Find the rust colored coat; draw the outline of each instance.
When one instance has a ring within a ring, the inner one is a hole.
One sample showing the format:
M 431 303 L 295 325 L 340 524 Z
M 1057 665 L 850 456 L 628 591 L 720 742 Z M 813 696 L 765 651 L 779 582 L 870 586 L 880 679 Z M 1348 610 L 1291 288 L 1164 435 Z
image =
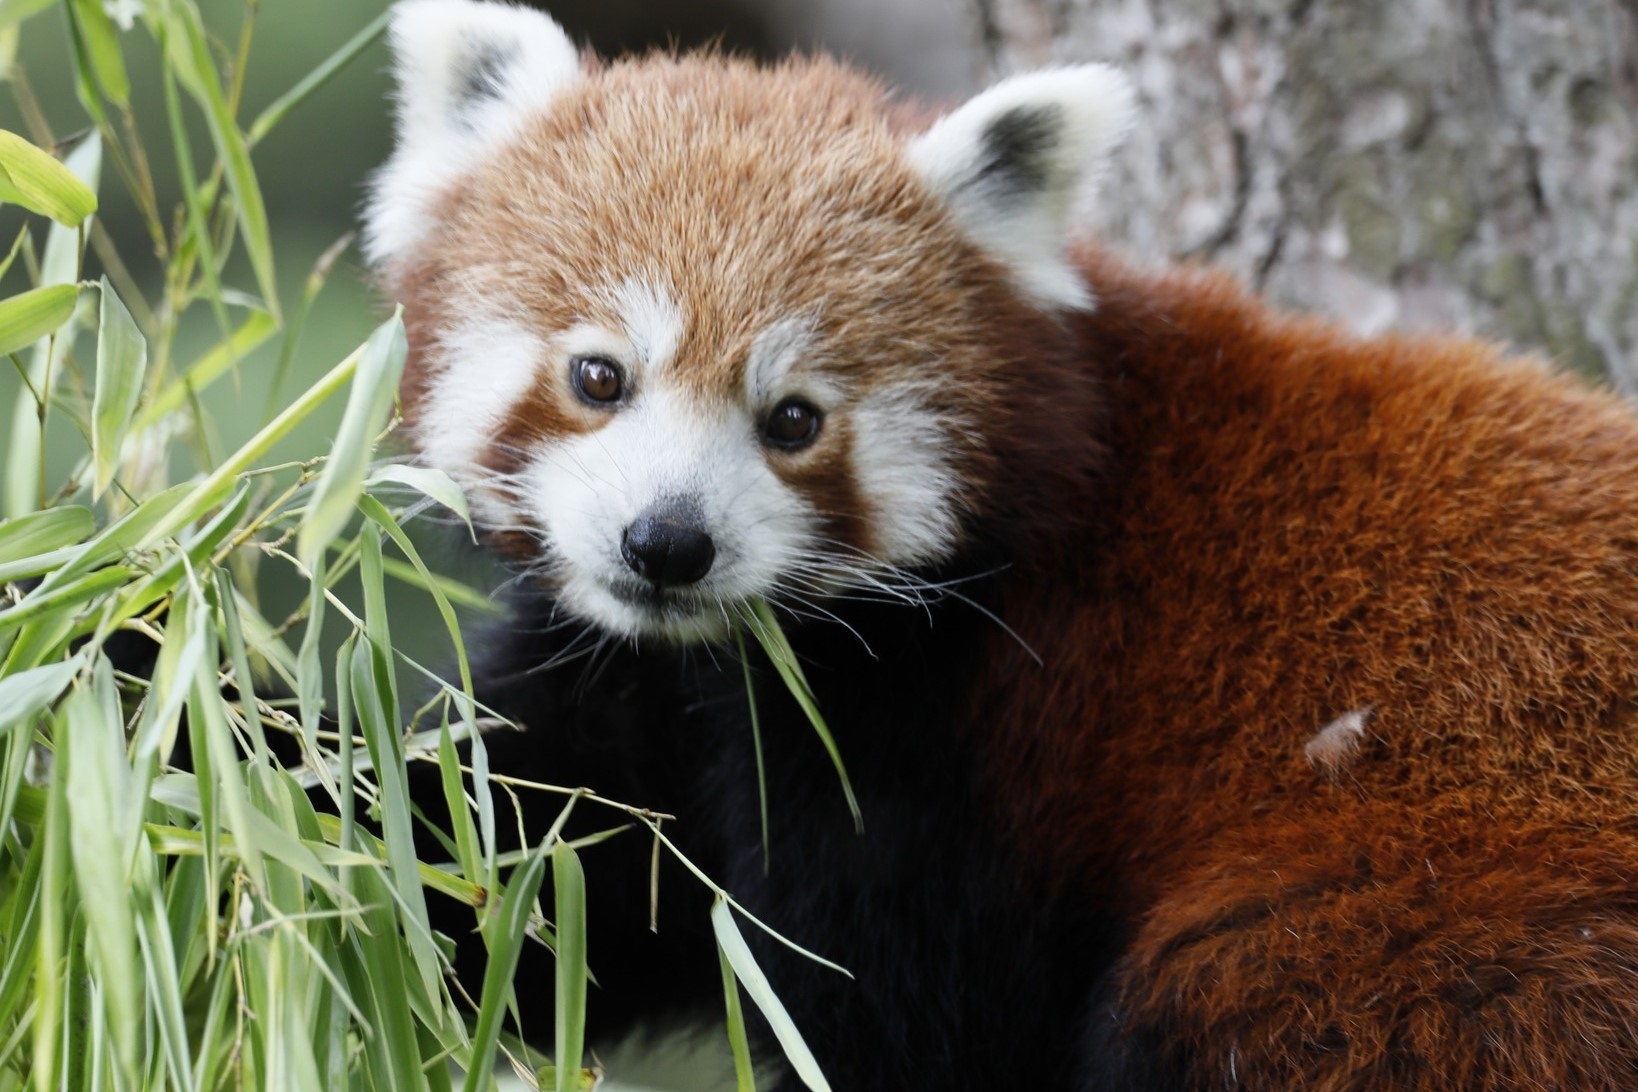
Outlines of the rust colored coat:
M 1103 384 L 1107 464 L 1093 502 L 1098 526 L 1056 563 L 1073 574 L 1016 583 L 1002 614 L 1046 661 L 1037 672 L 1014 643 L 996 641 L 991 693 L 1020 698 L 976 715 L 995 757 L 999 794 L 1027 844 L 1045 848 L 1053 867 L 1106 885 L 1138 924 L 1108 1013 L 1124 1036 L 1145 1036 L 1194 1088 L 1491 1089 L 1638 1088 L 1638 747 L 1631 704 L 1638 693 L 1638 418 L 1616 397 L 1468 340 L 1354 339 L 1314 321 L 1274 316 L 1225 278 L 1192 271 L 1145 277 L 1088 253 L 1099 308 L 1075 329 Z M 999 685 L 1034 675 L 1039 688 Z

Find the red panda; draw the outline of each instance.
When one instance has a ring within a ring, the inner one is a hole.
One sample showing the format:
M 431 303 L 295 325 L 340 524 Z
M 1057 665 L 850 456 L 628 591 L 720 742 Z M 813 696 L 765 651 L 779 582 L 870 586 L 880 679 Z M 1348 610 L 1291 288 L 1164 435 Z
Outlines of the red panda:
M 1089 64 L 1008 78 L 942 117 L 922 116 L 863 75 L 822 57 L 764 67 L 717 55 L 585 60 L 545 15 L 472 0 L 403 0 L 394 14 L 400 141 L 371 194 L 367 246 L 387 290 L 404 304 L 411 349 L 403 400 L 418 454 L 464 485 L 492 543 L 523 572 L 517 621 L 496 639 L 480 697 L 529 728 L 492 744 L 494 765 L 663 807 L 688 853 L 778 931 L 850 968 L 846 978 L 765 941 L 757 954 L 836 1089 L 1492 1090 L 1638 1088 L 1638 418 L 1613 396 L 1476 341 L 1351 337 L 1317 321 L 1276 315 L 1219 274 L 1139 271 L 1079 232 L 1080 202 L 1132 122 L 1134 97 L 1117 71 Z M 708 1012 L 716 957 L 688 885 L 664 886 L 659 934 L 648 932 L 647 846 L 591 859 L 593 1016 L 605 1029 Z M 827 757 L 762 660 L 754 662 L 772 817 L 764 865 L 753 740 L 730 620 L 756 597 L 776 604 L 848 764 L 866 824 L 855 834 Z M 526 1020 L 539 970 L 524 969 L 517 985 Z

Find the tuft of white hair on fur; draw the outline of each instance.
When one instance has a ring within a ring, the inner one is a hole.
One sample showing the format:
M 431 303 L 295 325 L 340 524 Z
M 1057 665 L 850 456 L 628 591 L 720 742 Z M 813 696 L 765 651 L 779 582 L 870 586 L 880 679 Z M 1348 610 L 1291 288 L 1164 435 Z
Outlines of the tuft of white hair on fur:
M 399 0 L 392 10 L 389 32 L 397 90 L 397 142 L 393 154 L 374 178 L 366 207 L 365 254 L 376 265 L 403 257 L 431 232 L 431 203 L 447 185 L 516 131 L 520 122 L 544 108 L 558 93 L 583 78 L 579 52 L 559 25 L 539 11 L 486 0 Z
M 1111 66 L 1095 63 L 1037 71 L 1005 79 L 969 100 L 908 143 L 908 156 L 928 187 L 941 198 L 967 237 L 1008 269 L 1019 292 L 1044 309 L 1089 308 L 1093 301 L 1087 286 L 1063 255 L 1080 199 L 1095 187 L 1113 152 L 1133 123 L 1136 96 L 1128 77 Z
M 1304 746 L 1304 754 L 1310 764 L 1334 778 L 1351 764 L 1357 756 L 1365 736 L 1365 726 L 1375 711 L 1368 706 L 1349 711 L 1334 719 L 1314 734 Z

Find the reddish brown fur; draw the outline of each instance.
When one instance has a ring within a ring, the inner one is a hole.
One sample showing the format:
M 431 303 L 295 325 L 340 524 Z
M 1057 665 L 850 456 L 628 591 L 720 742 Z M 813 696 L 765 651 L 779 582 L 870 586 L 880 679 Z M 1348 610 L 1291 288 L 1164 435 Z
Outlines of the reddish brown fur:
M 1187 1067 L 1191 1087 L 1489 1090 L 1638 1087 L 1638 756 L 1629 701 L 1638 695 L 1638 419 L 1618 400 L 1468 341 L 1353 339 L 1314 322 L 1272 316 L 1226 279 L 1196 272 L 1142 276 L 1091 250 L 1081 256 L 1099 307 L 1061 323 L 1024 306 L 910 174 L 881 88 L 827 61 L 794 61 L 772 74 L 712 57 L 615 64 L 572 91 L 499 157 L 449 192 L 438 231 L 389 277 L 408 310 L 413 355 L 405 394 L 413 417 L 444 326 L 468 299 L 509 300 L 543 332 L 587 318 L 613 322 L 596 290 L 630 276 L 671 288 L 686 311 L 680 373 L 717 395 L 738 388 L 751 338 L 778 317 L 816 315 L 834 372 L 858 399 L 906 368 L 940 376 L 932 409 L 963 425 L 956 452 L 972 526 L 1015 564 L 998 614 L 1045 660 L 1040 666 L 997 631 L 969 729 L 990 756 L 995 804 L 1049 873 L 1119 906 L 1139 923 L 1116 1006 L 1124 1027 Z M 853 542 L 868 544 L 870 516 L 852 484 L 843 414 L 811 453 L 770 462 Z M 554 378 L 517 409 L 490 454 L 499 470 L 517 447 L 598 424 Z M 1351 760 L 1316 769 L 1303 745 L 1342 713 L 1373 710 Z
M 1638 692 L 1638 419 L 1616 398 L 1468 341 L 1357 340 L 1314 322 L 1273 316 L 1226 279 L 1196 272 L 1142 276 L 1090 252 L 1084 262 L 1101 304 L 1076 330 L 1089 364 L 1105 376 L 1110 464 L 1100 487 L 1057 504 L 1097 511 L 1097 529 L 1069 535 L 1002 612 L 1046 660 L 1040 668 L 999 637 L 976 721 L 993 751 L 997 798 L 1058 874 L 1108 878 L 1141 929 L 1125 963 L 1124 1022 L 1189 1062 L 1194 1087 L 1524 1089 L 1635 1087 L 1638 1070 L 1638 766 L 1630 701 Z M 1305 760 L 1304 743 L 1341 713 L 1373 708 L 1360 755 L 1335 779 Z

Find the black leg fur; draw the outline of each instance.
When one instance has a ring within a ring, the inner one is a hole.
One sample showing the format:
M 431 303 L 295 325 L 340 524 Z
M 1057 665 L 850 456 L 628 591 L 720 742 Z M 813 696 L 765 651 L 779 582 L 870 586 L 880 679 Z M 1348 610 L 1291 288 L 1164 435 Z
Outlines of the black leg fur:
M 1018 1086 L 1082 1092 L 1081 1031 L 1089 985 L 1112 960 L 1112 932 L 1082 894 L 1057 889 L 1029 870 L 980 797 L 981 771 L 950 727 L 960 721 L 958 680 L 969 676 L 981 626 L 994 625 L 969 607 L 948 602 L 928 614 L 898 605 L 853 610 L 843 626 L 809 626 L 791 630 L 860 799 L 866 830 L 855 834 L 836 772 L 809 723 L 758 652 L 752 655 L 765 750 L 770 817 L 770 863 L 764 871 L 754 751 L 741 665 L 724 651 L 620 648 L 601 666 L 525 673 L 555 650 L 517 637 L 498 649 L 480 698 L 529 726 L 527 733 L 489 737 L 492 769 L 566 785 L 587 784 L 608 796 L 674 813 L 677 844 L 764 921 L 794 941 L 849 968 L 851 979 L 801 957 L 744 922 L 744 931 L 766 973 L 837 1090 L 972 1089 Z M 720 1013 L 720 991 L 702 886 L 672 868 L 662 880 L 661 935 L 648 933 L 648 839 L 628 835 L 584 853 L 591 892 L 591 962 L 599 981 L 592 1015 L 608 1032 L 644 1016 Z M 551 958 L 542 952 L 519 970 L 519 997 L 537 1037 L 550 1024 Z M 538 837 L 557 810 L 557 800 L 526 801 L 530 837 Z M 550 607 L 527 604 L 514 633 L 545 623 Z M 576 814 L 587 830 L 616 816 L 584 808 Z

